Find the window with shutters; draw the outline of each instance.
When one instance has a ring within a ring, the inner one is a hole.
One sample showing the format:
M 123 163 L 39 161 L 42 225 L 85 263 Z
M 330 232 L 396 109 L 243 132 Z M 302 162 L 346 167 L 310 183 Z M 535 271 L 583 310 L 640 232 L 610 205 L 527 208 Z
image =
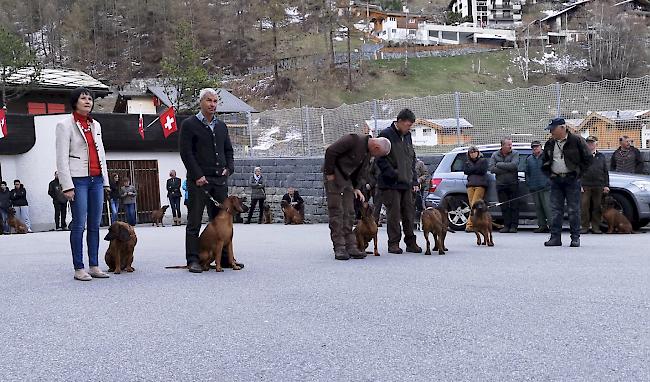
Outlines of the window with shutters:
M 29 102 L 27 103 L 28 109 L 28 114 L 33 115 L 47 114 L 46 108 L 46 104 L 44 103 L 33 102 Z

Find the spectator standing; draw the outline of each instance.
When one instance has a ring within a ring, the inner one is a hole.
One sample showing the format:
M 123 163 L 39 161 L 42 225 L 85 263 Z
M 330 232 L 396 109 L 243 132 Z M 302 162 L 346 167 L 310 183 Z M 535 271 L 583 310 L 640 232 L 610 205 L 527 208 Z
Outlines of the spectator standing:
M 111 223 L 118 221 L 118 215 L 120 204 L 120 185 L 119 176 L 117 173 L 113 173 L 109 181 L 110 188 L 109 195 L 109 201 L 111 213 Z
M 551 137 L 545 144 L 543 151 L 543 171 L 550 177 L 551 193 L 552 222 L 550 227 L 551 235 L 550 239 L 543 244 L 547 246 L 562 246 L 561 236 L 565 207 L 565 202 L 567 207 L 571 234 L 571 247 L 580 247 L 580 203 L 581 199 L 580 190 L 580 178 L 590 165 L 592 157 L 583 138 L 568 131 L 563 118 L 554 118 L 550 123 L 547 129 L 551 131 Z
M 168 179 L 166 184 L 167 194 L 170 204 L 170 208 L 172 209 L 173 221 L 174 219 L 173 225 L 181 225 L 181 213 L 180 209 L 181 189 L 182 184 L 181 179 L 176 176 L 176 170 L 171 170 L 169 174 L 170 178 Z
M 386 205 L 387 213 L 388 252 L 396 254 L 404 253 L 399 245 L 401 238 L 401 233 L 403 229 L 406 252 L 421 253 L 422 249 L 417 244 L 416 237 L 413 231 L 415 216 L 415 208 L 413 192 L 419 192 L 419 185 L 415 169 L 415 155 L 410 130 L 415 121 L 415 115 L 410 109 L 403 109 L 398 114 L 395 122 L 380 132 L 379 137 L 386 138 L 391 142 L 392 149 L 388 155 L 378 158 L 377 162 L 381 172 L 378 183 L 382 194 L 382 202 Z
M 534 232 L 537 233 L 546 233 L 550 231 L 549 228 L 552 216 L 551 212 L 550 191 L 550 181 L 548 177 L 542 170 L 543 163 L 541 142 L 536 140 L 531 143 L 532 154 L 526 158 L 525 169 L 524 168 L 526 183 L 528 188 L 533 197 L 536 208 L 538 227 Z
M 9 209 L 11 206 L 10 192 L 5 181 L 1 181 L 0 184 L 0 218 L 3 225 L 0 226 L 2 233 L 9 234 L 10 230 L 8 223 L 8 219 Z
M 591 228 L 591 233 L 598 234 L 602 233 L 600 226 L 602 219 L 602 214 L 601 207 L 603 195 L 609 193 L 609 172 L 607 166 L 607 160 L 604 154 L 597 150 L 597 145 L 598 139 L 594 136 L 589 136 L 586 140 L 587 147 L 592 155 L 592 160 L 590 165 L 582 176 L 581 181 L 581 234 L 587 234 Z
M 16 213 L 16 217 L 22 221 L 27 227 L 30 234 L 32 232 L 30 219 L 29 212 L 29 208 L 27 198 L 27 192 L 24 186 L 20 181 L 17 178 L 14 182 L 14 188 L 10 194 L 11 203 Z
M 500 203 L 504 203 L 501 208 L 502 214 L 504 221 L 504 227 L 499 231 L 502 233 L 517 233 L 519 214 L 519 200 L 510 201 L 518 197 L 518 173 L 519 155 L 517 151 L 512 150 L 512 140 L 507 138 L 501 139 L 501 149 L 493 153 L 489 162 L 489 171 L 495 174 L 496 180 L 497 195 Z
M 136 216 L 136 199 L 137 193 L 134 185 L 132 185 L 128 177 L 123 177 L 123 184 L 120 190 L 121 203 L 124 207 L 126 214 L 127 221 L 131 226 L 135 226 L 137 221 Z
M 259 207 L 259 213 L 258 224 L 262 224 L 263 215 L 264 207 L 264 202 L 266 197 L 265 188 L 265 180 L 262 174 L 260 167 L 255 167 L 254 171 L 249 180 L 249 185 L 251 188 L 251 205 L 249 209 L 247 219 L 244 224 L 250 224 L 251 219 L 256 205 L 260 206 Z
M 640 151 L 632 145 L 632 140 L 627 136 L 622 136 L 619 140 L 620 144 L 619 148 L 614 152 L 611 158 L 611 171 L 629 173 L 644 174 L 644 162 Z
M 488 177 L 487 173 L 488 169 L 488 160 L 484 158 L 478 147 L 472 146 L 468 149 L 467 156 L 467 160 L 465 161 L 463 170 L 465 175 L 467 175 L 467 190 L 469 206 L 472 207 L 476 201 L 484 199 L 488 185 Z M 472 220 L 468 219 L 466 226 L 466 232 L 473 232 Z
M 67 230 L 66 218 L 68 201 L 63 192 L 58 176 L 58 171 L 55 171 L 54 175 L 54 179 L 49 183 L 48 190 L 48 195 L 52 198 L 54 207 L 55 215 L 55 230 L 63 229 L 61 230 Z

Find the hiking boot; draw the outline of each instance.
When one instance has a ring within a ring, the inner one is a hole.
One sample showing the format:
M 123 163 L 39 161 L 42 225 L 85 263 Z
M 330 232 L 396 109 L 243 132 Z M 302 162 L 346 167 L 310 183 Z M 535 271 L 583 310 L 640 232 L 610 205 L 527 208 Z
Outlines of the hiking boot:
M 417 244 L 414 243 L 410 245 L 407 245 L 406 250 L 406 252 L 415 253 L 422 253 L 422 248 L 417 245 Z
M 595 234 L 603 234 L 602 230 L 598 229 L 592 229 L 592 233 Z
M 350 258 L 350 256 L 347 251 L 343 247 L 339 247 L 334 249 L 335 259 L 338 260 L 349 260 Z
M 578 238 L 576 238 L 571 240 L 570 247 L 580 247 L 580 239 Z
M 402 254 L 403 252 L 403 250 L 398 246 L 389 246 L 388 251 L 389 253 L 398 254 Z
M 350 258 L 355 259 L 362 259 L 366 257 L 366 253 L 359 250 L 356 246 L 351 246 L 346 248 L 346 251 Z
M 548 247 L 555 246 L 562 246 L 561 238 L 557 237 L 551 237 L 549 240 L 544 243 L 544 246 Z
M 549 232 L 549 228 L 547 226 L 543 226 L 538 228 L 533 231 L 535 233 L 545 233 Z
M 92 278 L 109 278 L 110 276 L 102 271 L 100 269 L 98 266 L 91 266 L 88 273 Z
M 92 279 L 91 275 L 88 274 L 85 270 L 86 269 L 78 269 L 74 271 L 74 278 L 75 280 L 84 281 L 91 281 Z
M 580 231 L 581 234 L 588 234 L 589 232 L 589 228 L 582 228 Z
M 508 232 L 511 233 L 517 233 L 518 231 L 518 229 L 514 227 L 512 228 L 510 228 Z
M 503 228 L 498 231 L 501 233 L 509 233 L 510 231 L 510 229 L 506 227 Z
M 194 262 L 193 262 L 188 265 L 188 271 L 191 273 L 202 273 L 203 271 L 203 270 L 199 264 L 200 263 Z

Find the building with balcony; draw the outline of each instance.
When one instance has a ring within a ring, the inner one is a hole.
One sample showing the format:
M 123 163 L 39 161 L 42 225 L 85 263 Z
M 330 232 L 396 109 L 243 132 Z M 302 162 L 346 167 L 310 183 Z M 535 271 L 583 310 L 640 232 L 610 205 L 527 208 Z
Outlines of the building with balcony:
M 524 0 L 452 0 L 449 4 L 448 9 L 453 12 L 458 13 L 465 18 L 471 18 L 475 27 L 500 27 L 504 26 L 508 27 L 515 26 L 521 23 L 522 15 L 522 6 L 526 4 Z

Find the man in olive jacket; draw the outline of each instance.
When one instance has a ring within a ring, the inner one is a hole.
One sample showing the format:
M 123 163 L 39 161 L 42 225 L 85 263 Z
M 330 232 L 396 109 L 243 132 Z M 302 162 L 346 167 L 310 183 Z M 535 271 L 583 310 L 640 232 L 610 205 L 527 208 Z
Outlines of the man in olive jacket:
M 378 186 L 381 191 L 383 204 L 386 206 L 387 216 L 388 252 L 398 254 L 404 253 L 399 246 L 401 237 L 400 222 L 404 233 L 404 240 L 407 252 L 421 253 L 422 249 L 417 245 L 416 237 L 413 232 L 415 216 L 415 208 L 413 192 L 419 192 L 419 184 L 415 168 L 416 158 L 411 137 L 410 130 L 416 118 L 413 112 L 407 108 L 399 112 L 395 122 L 389 127 L 381 131 L 379 136 L 389 139 L 392 146 L 390 154 L 377 160 L 380 171 Z
M 550 123 L 547 129 L 551 132 L 552 137 L 546 142 L 543 152 L 543 161 L 542 170 L 550 177 L 552 220 L 550 229 L 551 233 L 550 239 L 543 244 L 547 246 L 562 246 L 561 236 L 565 202 L 568 209 L 571 237 L 571 247 L 580 247 L 580 231 L 581 227 L 580 216 L 581 185 L 580 179 L 591 163 L 592 157 L 583 138 L 570 132 L 565 124 L 565 120 L 561 118 L 554 118 Z
M 362 202 L 366 200 L 360 188 L 365 186 L 371 156 L 379 157 L 387 155 L 391 149 L 391 143 L 386 138 L 374 138 L 353 134 L 349 134 L 340 138 L 326 149 L 323 168 L 324 178 L 324 187 L 326 191 L 329 219 L 330 234 L 336 260 L 360 259 L 366 257 L 365 252 L 360 251 L 357 247 L 356 238 L 352 231 L 354 220 L 354 200 L 356 196 Z
M 218 100 L 218 95 L 215 89 L 207 88 L 200 91 L 200 107 L 201 111 L 197 114 L 184 120 L 181 126 L 179 140 L 180 156 L 187 170 L 187 183 L 189 198 L 188 213 L 186 231 L 186 259 L 189 271 L 193 273 L 201 273 L 202 269 L 199 264 L 199 234 L 203 212 L 207 206 L 210 219 L 214 218 L 218 213 L 218 209 L 207 196 L 206 192 L 220 203 L 226 199 L 228 191 L 227 182 L 228 176 L 234 172 L 234 152 L 226 124 L 215 117 Z M 222 266 L 226 266 L 228 256 L 222 256 Z

